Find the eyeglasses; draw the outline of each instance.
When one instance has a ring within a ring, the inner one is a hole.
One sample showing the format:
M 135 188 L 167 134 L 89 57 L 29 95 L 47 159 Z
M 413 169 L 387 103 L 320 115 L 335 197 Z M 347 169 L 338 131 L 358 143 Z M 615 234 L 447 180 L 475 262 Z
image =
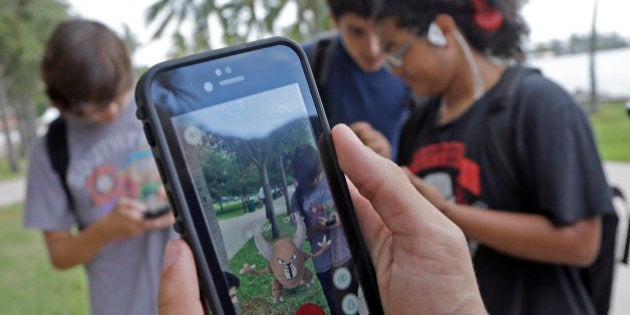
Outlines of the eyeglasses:
M 416 38 L 416 35 L 414 35 L 399 48 L 395 51 L 385 55 L 385 65 L 388 69 L 392 69 L 397 67 L 401 67 L 403 64 L 404 57 L 411 47 L 411 46 Z

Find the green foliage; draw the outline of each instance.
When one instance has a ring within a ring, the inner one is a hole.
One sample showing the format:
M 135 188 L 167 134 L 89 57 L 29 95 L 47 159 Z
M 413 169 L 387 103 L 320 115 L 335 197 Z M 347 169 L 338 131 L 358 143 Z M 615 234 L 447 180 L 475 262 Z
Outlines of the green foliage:
M 204 139 L 199 147 L 199 154 L 207 186 L 213 199 L 217 200 L 223 197 L 228 197 L 239 196 L 243 198 L 248 195 L 255 193 L 260 186 L 259 175 L 254 166 L 249 163 L 239 163 L 238 157 L 234 150 L 230 151 L 231 148 L 229 143 L 211 135 L 203 135 Z
M 0 207 L 0 271 L 0 314 L 89 314 L 89 304 L 86 277 L 81 267 L 76 267 L 64 272 L 54 270 L 49 262 L 41 232 L 30 230 L 25 230 L 22 225 L 22 204 L 16 204 L 9 207 Z
M 191 0 L 158 0 L 147 10 L 146 23 L 159 25 L 152 38 L 159 38 L 163 36 L 168 28 L 173 29 L 172 36 L 176 48 L 171 52 L 171 56 L 179 56 L 211 49 L 211 33 L 219 33 L 209 31 L 209 23 L 210 19 L 217 19 L 221 28 L 221 39 L 224 44 L 231 45 L 272 35 L 285 35 L 299 42 L 312 37 L 316 34 L 331 28 L 332 24 L 325 1 L 295 0 L 240 0 L 226 1 L 204 0 L 195 1 Z M 191 21 L 193 25 L 192 36 L 187 40 L 183 35 L 182 26 L 184 21 Z M 288 16 L 295 17 L 287 23 L 281 25 L 281 16 Z
M 219 221 L 228 219 L 236 217 L 243 215 L 247 213 L 245 209 L 241 200 L 236 201 L 232 201 L 225 203 L 219 204 L 219 202 L 215 202 L 213 206 Z
M 26 165 L 26 160 L 23 159 L 18 162 L 20 165 L 20 171 L 16 172 L 12 171 L 10 168 L 10 163 L 7 158 L 0 158 L 0 181 L 20 178 L 24 176 L 24 169 L 22 166 Z
M 623 103 L 613 103 L 611 104 L 602 104 L 598 113 L 591 117 L 597 141 L 602 159 L 608 161 L 630 162 L 630 120 Z
M 40 86 L 33 82 L 39 82 L 39 63 L 42 58 L 47 37 L 58 22 L 67 17 L 68 5 L 63 1 L 45 0 L 19 1 L 14 0 L 0 0 L 0 41 L 0 63 L 4 73 L 0 75 L 8 79 L 9 94 L 21 94 L 25 93 L 33 99 Z

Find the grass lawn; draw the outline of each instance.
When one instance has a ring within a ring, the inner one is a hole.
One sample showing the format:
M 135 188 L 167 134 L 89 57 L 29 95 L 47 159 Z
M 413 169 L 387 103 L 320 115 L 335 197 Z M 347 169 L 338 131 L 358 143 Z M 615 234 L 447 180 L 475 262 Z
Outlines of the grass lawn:
M 240 278 L 241 285 L 238 291 L 239 303 L 244 314 L 293 314 L 302 305 L 309 302 L 319 304 L 322 308 L 327 309 L 327 305 L 320 285 L 318 281 L 312 263 L 312 259 L 307 261 L 306 266 L 313 274 L 313 284 L 309 287 L 301 286 L 291 289 L 284 289 L 284 302 L 272 303 L 273 299 L 271 293 L 271 283 L 274 277 L 270 274 L 258 275 L 238 274 L 245 263 L 257 265 L 255 269 L 259 271 L 265 268 L 269 262 L 259 254 L 252 237 L 232 259 L 230 262 L 231 271 Z M 281 233 L 281 237 L 292 238 L 295 228 L 289 223 L 283 223 L 284 216 L 281 215 L 277 217 L 277 222 Z M 310 246 L 307 240 L 304 244 L 304 251 L 310 254 Z M 271 237 L 270 232 L 264 232 L 263 235 L 268 241 Z
M 591 117 L 600 152 L 604 161 L 630 162 L 630 119 L 627 114 L 624 103 L 602 104 L 599 112 Z
M 22 204 L 17 204 L 7 207 L 0 207 L 0 314 L 89 314 L 89 306 L 86 277 L 83 268 L 80 267 L 61 272 L 53 269 L 49 262 L 41 233 L 36 231 L 24 229 L 22 225 Z
M 22 159 L 18 162 L 20 170 L 17 172 L 12 172 L 10 169 L 10 163 L 8 158 L 2 157 L 0 160 L 0 181 L 8 180 L 13 179 L 19 178 L 24 176 L 26 172 L 27 163 L 25 159 Z
M 217 217 L 219 221 L 236 217 L 240 216 L 245 214 L 241 200 L 232 201 L 223 203 L 223 211 L 217 202 L 214 205 L 214 209 L 216 213 Z

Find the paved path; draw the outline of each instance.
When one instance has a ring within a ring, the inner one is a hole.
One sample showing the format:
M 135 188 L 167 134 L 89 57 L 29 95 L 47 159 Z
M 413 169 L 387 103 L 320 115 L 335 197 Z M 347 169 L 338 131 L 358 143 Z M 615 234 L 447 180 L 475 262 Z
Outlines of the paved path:
M 9 205 L 18 202 L 22 201 L 24 198 L 26 188 L 25 184 L 25 180 L 20 178 L 12 180 L 0 182 L 0 207 Z
M 261 226 L 265 222 L 267 222 L 265 214 L 265 208 L 263 207 L 257 209 L 253 212 L 234 218 L 218 221 L 223 235 L 223 239 L 225 243 L 228 259 L 231 259 L 253 235 L 253 231 Z M 284 196 L 281 196 L 273 201 L 274 205 L 274 210 L 277 215 L 287 213 L 287 209 Z M 290 197 L 293 191 L 293 190 L 290 186 L 289 193 Z
M 616 276 L 610 315 L 627 315 L 630 309 L 630 298 L 628 297 L 630 293 L 630 267 L 626 266 L 618 266 Z M 240 232 L 244 226 L 253 230 L 255 224 L 261 221 L 260 218 L 264 218 L 264 210 L 259 209 L 254 212 L 245 216 L 244 221 L 230 220 L 222 221 L 221 226 L 224 231 L 232 231 L 237 234 L 235 239 L 240 240 L 231 247 L 238 249 L 247 241 L 248 235 Z M 630 164 L 626 163 L 619 163 L 609 162 L 605 164 L 605 169 L 609 182 L 622 188 L 628 197 L 630 197 Z M 23 179 L 18 179 L 9 181 L 0 182 L 0 207 L 15 203 L 23 200 L 25 189 L 25 183 Z M 285 213 L 284 198 L 278 198 L 275 202 L 276 213 Z M 241 226 L 241 228 L 234 228 L 237 226 Z
M 618 265 L 616 272 L 615 282 L 613 292 L 610 315 L 626 315 L 630 313 L 630 299 L 628 294 L 630 294 L 630 266 Z M 630 198 L 630 164 L 622 163 L 605 163 L 605 169 L 609 182 L 614 185 L 621 187 L 626 195 L 626 198 Z

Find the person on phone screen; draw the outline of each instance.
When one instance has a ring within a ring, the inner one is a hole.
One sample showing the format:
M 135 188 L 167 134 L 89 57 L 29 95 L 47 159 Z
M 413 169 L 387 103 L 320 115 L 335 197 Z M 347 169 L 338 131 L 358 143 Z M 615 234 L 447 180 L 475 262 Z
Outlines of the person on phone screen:
M 485 305 L 491 314 L 595 314 L 594 300 L 589 293 L 589 285 L 580 274 L 581 268 L 592 264 L 599 253 L 603 216 L 613 212 L 611 197 L 588 118 L 567 92 L 536 71 L 518 65 L 524 54 L 522 43 L 528 27 L 518 12 L 523 2 L 516 0 L 413 0 L 409 1 L 382 1 L 375 11 L 375 22 L 392 73 L 402 78 L 417 94 L 429 97 L 424 104 L 413 110 L 401 133 L 397 163 L 403 166 L 419 192 L 463 230 L 470 240 L 476 274 Z M 501 126 L 495 125 L 502 113 L 507 113 Z M 495 140 L 503 136 L 508 137 L 508 141 Z
M 327 0 L 334 26 L 336 31 L 323 34 L 301 45 L 307 55 L 312 69 L 328 120 L 331 126 L 341 123 L 348 124 L 365 143 L 373 143 L 372 148 L 381 155 L 389 158 L 397 151 L 392 149 L 388 143 L 396 145 L 400 129 L 408 113 L 411 100 L 409 90 L 400 79 L 393 76 L 384 68 L 384 55 L 377 38 L 374 25 L 370 18 L 374 9 L 375 0 Z M 389 141 L 383 142 L 370 137 L 386 137 Z M 385 147 L 377 147 L 378 143 L 384 143 Z M 375 129 L 379 133 L 370 133 Z
M 333 271 L 343 267 L 353 271 L 351 255 L 346 239 L 341 228 L 341 224 L 320 159 L 319 154 L 312 145 L 303 145 L 296 148 L 291 159 L 291 170 L 297 185 L 292 197 L 289 214 L 293 220 L 303 218 L 307 230 L 306 235 L 309 241 L 312 252 L 319 252 L 322 239 L 331 240 L 331 247 L 321 255 L 313 258 L 313 265 L 327 301 L 331 314 L 341 314 L 341 299 L 348 291 L 356 294 L 358 287 L 356 281 L 352 281 L 350 286 L 341 290 L 333 285 Z
M 25 227 L 42 230 L 52 266 L 61 270 L 83 265 L 87 274 L 92 314 L 155 314 L 160 269 L 165 243 L 176 236 L 170 227 L 175 221 L 171 213 L 149 219 L 143 214 L 151 208 L 168 205 L 154 161 L 142 130 L 142 125 L 136 118 L 132 95 L 134 81 L 130 58 L 123 41 L 104 25 L 98 22 L 76 19 L 60 23 L 49 37 L 41 67 L 41 73 L 49 100 L 61 113 L 60 122 L 66 130 L 60 135 L 67 140 L 66 159 L 51 153 L 47 141 L 52 129 L 35 143 L 30 155 L 24 221 Z M 67 170 L 64 176 L 52 167 L 61 160 L 65 160 Z
M 465 238 L 461 230 L 417 192 L 402 170 L 389 160 L 377 155 L 374 151 L 364 146 L 347 126 L 341 125 L 333 128 L 333 137 L 340 167 L 349 180 L 350 191 L 360 225 L 376 274 L 381 302 L 385 315 L 412 314 L 436 314 L 475 315 L 486 314 L 479 292 Z M 159 299 L 159 315 L 177 315 L 181 314 L 198 315 L 204 314 L 193 256 L 189 247 L 184 240 L 173 240 L 167 246 L 160 282 Z

